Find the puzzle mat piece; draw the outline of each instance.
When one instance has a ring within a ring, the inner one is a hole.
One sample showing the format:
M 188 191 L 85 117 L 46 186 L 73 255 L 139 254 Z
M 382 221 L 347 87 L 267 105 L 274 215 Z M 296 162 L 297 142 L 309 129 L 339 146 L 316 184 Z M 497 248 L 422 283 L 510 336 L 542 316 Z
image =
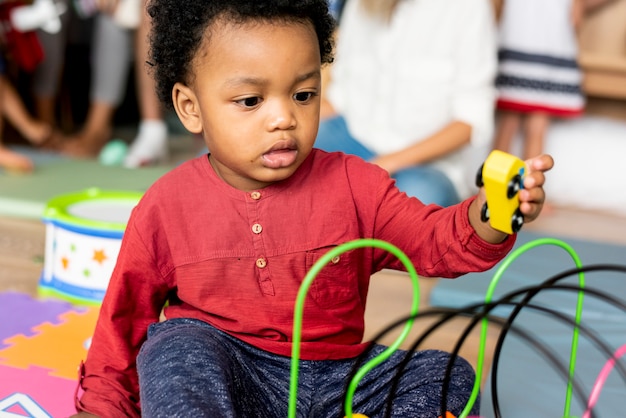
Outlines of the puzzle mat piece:
M 19 369 L 0 365 L 0 416 L 7 417 L 21 417 L 45 418 L 52 417 L 67 417 L 75 413 L 74 402 L 74 396 L 77 386 L 77 381 L 76 377 L 72 380 L 50 376 L 47 370 L 37 367 L 30 367 L 26 369 Z
M 99 308 L 91 307 L 82 312 L 70 311 L 59 316 L 60 324 L 43 323 L 33 328 L 35 335 L 31 337 L 16 335 L 5 340 L 10 346 L 0 351 L 0 364 L 25 369 L 31 366 L 37 366 L 50 370 L 49 375 L 57 377 L 61 377 L 75 380 L 77 376 L 77 370 L 81 360 L 85 359 L 89 342 L 94 330 Z
M 46 322 L 57 323 L 59 315 L 70 310 L 75 309 L 68 302 L 55 300 L 37 300 L 26 294 L 15 292 L 2 292 L 0 295 L 0 318 L 4 318 L 0 323 L 0 349 L 5 348 L 4 340 L 16 334 L 33 335 L 32 328 L 39 324 Z

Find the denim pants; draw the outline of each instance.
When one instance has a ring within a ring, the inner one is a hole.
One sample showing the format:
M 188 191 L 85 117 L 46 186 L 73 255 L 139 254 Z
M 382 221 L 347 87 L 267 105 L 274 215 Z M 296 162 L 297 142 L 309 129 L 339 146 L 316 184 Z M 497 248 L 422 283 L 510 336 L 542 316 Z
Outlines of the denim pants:
M 144 344 L 137 359 L 142 417 L 279 418 L 288 416 L 291 358 L 265 352 L 224 333 L 205 323 L 194 319 L 173 319 L 150 326 L 147 340 Z M 450 356 L 443 351 L 425 350 L 413 354 L 401 377 L 393 396 L 392 417 L 435 418 L 440 415 L 442 383 Z M 344 416 L 344 403 L 346 387 L 352 376 L 355 359 L 341 360 L 300 361 L 297 399 L 297 417 L 339 418 Z M 391 357 L 367 373 L 359 383 L 353 398 L 353 413 L 362 413 L 371 418 L 385 416 L 390 387 L 407 352 L 397 351 Z M 458 358 L 454 365 L 447 398 L 447 409 L 457 415 L 463 410 L 472 390 L 475 376 L 472 367 L 465 360 Z M 362 364 L 380 353 L 386 347 L 375 345 Z M 479 399 L 474 408 L 477 413 Z
M 459 203 L 460 199 L 454 185 L 445 173 L 430 165 L 426 164 L 410 167 L 397 172 L 392 175 L 396 182 L 397 187 L 409 195 L 416 197 L 426 204 L 434 203 L 443 206 L 448 206 Z M 316 141 L 315 147 L 327 151 L 338 151 L 358 156 L 369 161 L 377 156 L 374 152 L 368 149 L 350 134 L 344 117 L 338 116 L 321 121 Z

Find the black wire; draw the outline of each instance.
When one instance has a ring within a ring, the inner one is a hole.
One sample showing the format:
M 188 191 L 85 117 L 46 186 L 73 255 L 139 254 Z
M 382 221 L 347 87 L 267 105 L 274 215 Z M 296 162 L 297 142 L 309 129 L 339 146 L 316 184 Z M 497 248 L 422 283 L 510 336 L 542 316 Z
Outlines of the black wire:
M 580 330 L 581 334 L 589 338 L 596 346 L 600 350 L 609 358 L 613 357 L 613 350 L 601 339 L 597 333 L 590 328 L 581 324 L 577 324 L 574 319 L 556 310 L 537 305 L 526 304 L 525 307 L 529 307 L 544 313 L 548 313 L 558 319 Z M 498 400 L 497 381 L 500 354 L 503 346 L 504 340 L 498 339 L 494 351 L 494 355 L 493 364 L 491 372 L 492 379 L 491 383 L 492 397 L 492 402 L 495 416 L 500 418 L 501 414 Z M 584 393 L 581 387 L 576 380 L 576 376 L 572 376 L 572 385 L 577 393 L 578 399 L 582 406 L 586 407 L 584 400 L 589 398 Z M 558 363 L 559 372 L 562 374 L 566 382 L 570 381 L 569 369 L 567 366 L 561 367 L 563 363 Z M 503 330 L 507 330 L 514 325 L 507 320 L 502 322 Z M 620 374 L 626 383 L 626 370 L 622 369 Z M 578 287 L 570 287 L 572 291 L 578 292 L 582 289 Z M 563 291 L 566 287 L 558 287 Z M 556 288 L 550 288 L 546 290 L 556 290 Z M 553 365 L 556 364 L 553 360 Z
M 446 412 L 447 396 L 447 388 L 450 382 L 453 365 L 458 355 L 460 348 L 478 322 L 485 318 L 502 326 L 503 330 L 500 334 L 494 355 L 492 373 L 492 388 L 494 403 L 494 412 L 500 417 L 500 410 L 497 392 L 497 370 L 502 346 L 509 329 L 527 341 L 549 359 L 549 363 L 560 373 L 565 375 L 566 381 L 570 381 L 569 370 L 560 363 L 557 356 L 547 347 L 525 331 L 513 326 L 513 322 L 521 310 L 526 307 L 548 313 L 565 322 L 578 327 L 582 333 L 593 341 L 599 349 L 613 358 L 613 354 L 606 344 L 593 331 L 589 331 L 584 325 L 578 324 L 572 319 L 557 311 L 551 309 L 529 304 L 530 300 L 539 292 L 546 289 L 558 289 L 578 292 L 582 291 L 597 297 L 626 311 L 626 305 L 612 296 L 589 287 L 582 288 L 568 285 L 553 286 L 553 283 L 576 274 L 592 271 L 612 271 L 626 273 L 626 266 L 606 264 L 600 264 L 569 270 L 552 277 L 540 285 L 527 287 L 507 294 L 495 302 L 487 303 L 479 303 L 458 309 L 440 308 L 423 312 L 397 320 L 377 334 L 372 340 L 370 345 L 354 363 L 351 375 L 355 375 L 360 365 L 374 346 L 374 344 L 399 325 L 405 324 L 408 320 L 437 315 L 443 317 L 424 331 L 407 352 L 404 360 L 399 364 L 397 373 L 391 383 L 390 390 L 385 412 L 385 416 L 390 416 L 393 402 L 393 395 L 397 390 L 402 372 L 419 345 L 433 332 L 450 320 L 460 315 L 467 316 L 473 315 L 473 319 L 463 332 L 450 356 L 442 386 L 442 411 Z M 515 309 L 507 320 L 487 314 L 499 305 L 514 305 Z M 573 388 L 581 401 L 585 397 L 577 381 L 573 379 L 572 384 Z M 626 369 L 617 362 L 622 377 L 626 382 Z M 526 295 L 523 300 L 515 303 L 511 300 L 521 295 Z M 346 385 L 346 392 L 350 382 L 350 378 Z
M 512 324 L 507 325 L 506 321 L 501 318 L 496 322 L 491 316 L 489 320 L 500 324 L 506 326 L 524 339 L 544 356 L 555 370 L 562 375 L 565 381 L 569 381 L 569 373 L 567 367 L 562 364 L 559 360 L 559 356 L 546 345 L 542 343 L 536 338 L 527 332 L 518 327 L 514 328 Z M 479 315 L 475 315 L 458 340 L 453 350 L 451 359 L 458 357 L 461 348 L 469 336 L 474 327 L 485 317 L 484 313 Z M 452 376 L 452 370 L 453 364 L 451 360 L 447 366 L 442 387 L 442 392 L 441 396 L 442 402 L 442 411 L 447 411 L 448 386 Z M 552 314 L 557 314 L 557 312 L 540 306 L 526 304 L 527 308 L 534 309 Z M 516 305 L 516 303 L 508 300 L 500 300 L 491 304 L 491 309 L 497 306 L 506 305 Z M 580 399 L 584 399 L 584 393 L 579 383 L 575 381 L 573 384 L 575 390 Z M 492 393 L 495 390 L 497 398 L 497 386 L 492 384 Z M 575 321 L 569 320 L 569 324 L 575 324 Z M 496 409 L 496 416 L 499 416 L 499 410 Z M 502 349 L 498 345 L 495 349 Z M 609 356 L 611 352 L 609 349 Z
M 513 328 L 512 331 L 526 340 L 552 362 L 552 365 L 562 374 L 565 381 L 568 381 L 569 375 L 567 368 L 560 363 L 557 356 L 552 352 L 536 338 L 527 332 L 519 328 Z M 390 385 L 390 395 L 388 398 L 384 416 L 389 418 L 391 413 L 394 395 L 399 385 L 399 381 L 406 366 L 410 360 L 411 354 L 415 352 L 417 348 L 424 338 L 423 333 L 420 338 L 408 349 L 404 360 L 397 368 L 396 374 Z M 440 325 L 460 315 L 470 316 L 476 309 L 484 307 L 484 304 L 479 304 L 460 310 L 452 310 L 444 308 L 426 311 L 415 316 L 422 318 L 426 316 L 445 314 L 445 317 L 432 326 L 430 331 L 434 331 Z M 447 411 L 447 391 L 443 391 L 449 384 L 449 380 L 451 379 L 452 367 L 456 359 L 459 357 L 458 352 L 462 343 L 457 345 L 454 351 L 451 352 L 442 386 L 442 402 L 441 411 Z M 483 311 L 478 318 L 478 320 L 486 317 L 489 321 L 500 324 L 504 324 L 505 320 L 501 318 L 486 315 Z M 574 382 L 575 388 L 578 394 L 582 396 L 582 391 L 578 382 Z M 503 303 L 495 302 L 489 308 L 490 310 Z M 478 323 L 474 321 L 473 326 L 468 326 L 465 331 L 470 330 Z M 397 321 L 399 322 L 396 326 L 409 319 L 410 317 Z M 464 332 L 464 336 L 459 339 L 465 340 L 469 333 Z M 513 304 L 506 300 L 505 304 Z M 530 308 L 534 308 L 531 304 Z
M 596 264 L 567 270 L 548 279 L 539 286 L 532 288 L 527 288 L 524 297 L 509 316 L 507 323 L 512 324 L 515 319 L 530 300 L 541 291 L 550 288 L 556 289 L 554 283 L 580 273 L 595 272 L 600 271 L 605 272 L 609 271 L 614 272 L 626 273 L 626 266 L 609 264 Z M 588 293 L 598 297 L 622 310 L 626 313 L 626 305 L 620 301 L 609 295 L 586 286 L 583 290 L 577 286 L 576 291 L 582 291 L 586 294 Z M 492 387 L 494 412 L 499 411 L 499 404 L 497 392 L 493 392 L 493 387 L 497 386 L 497 375 L 492 374 Z M 501 347 L 508 331 L 506 326 L 500 333 L 496 347 Z M 493 362 L 497 370 L 500 354 L 500 350 L 495 350 Z M 524 289 L 516 292 L 511 292 L 503 298 L 517 297 Z M 613 357 L 611 352 L 608 357 Z M 567 288 L 572 289 L 572 285 Z

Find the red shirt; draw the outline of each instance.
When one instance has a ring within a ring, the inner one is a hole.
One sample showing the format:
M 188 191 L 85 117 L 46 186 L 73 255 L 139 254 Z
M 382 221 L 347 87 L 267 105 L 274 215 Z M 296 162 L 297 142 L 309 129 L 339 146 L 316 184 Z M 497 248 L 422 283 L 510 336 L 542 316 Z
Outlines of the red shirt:
M 299 287 L 308 270 L 329 249 L 358 238 L 376 238 L 395 244 L 411 259 L 420 275 L 435 277 L 455 277 L 468 272 L 488 270 L 512 248 L 514 238 L 497 245 L 486 243 L 476 235 L 468 220 L 469 200 L 450 208 L 427 206 L 399 191 L 385 171 L 356 157 L 314 150 L 291 178 L 257 191 L 243 192 L 228 185 L 217 176 L 205 156 L 187 162 L 162 177 L 149 189 L 133 212 L 126 228 L 116 266 L 104 299 L 81 383 L 85 392 L 79 404 L 80 409 L 107 416 L 138 415 L 138 388 L 135 360 L 150 324 L 158 321 L 162 309 L 169 296 L 169 304 L 164 313 L 167 318 L 187 317 L 200 319 L 244 341 L 276 354 L 290 356 L 294 306 Z M 336 263 L 329 263 L 313 281 L 305 305 L 301 352 L 302 359 L 337 359 L 357 356 L 363 348 L 364 312 L 370 276 L 383 268 L 404 269 L 394 255 L 380 249 L 364 248 L 342 254 Z

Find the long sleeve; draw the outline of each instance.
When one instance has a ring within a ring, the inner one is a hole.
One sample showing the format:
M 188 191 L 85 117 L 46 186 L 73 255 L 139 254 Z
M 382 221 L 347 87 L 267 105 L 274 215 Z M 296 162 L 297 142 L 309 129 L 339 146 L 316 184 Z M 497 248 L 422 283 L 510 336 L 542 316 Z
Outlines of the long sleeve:
M 151 323 L 158 322 L 160 313 L 166 300 L 169 287 L 162 278 L 163 274 L 136 230 L 132 216 L 123 239 L 118 259 L 103 301 L 92 341 L 92 345 L 82 371 L 81 386 L 84 392 L 77 404 L 78 408 L 103 417 L 120 417 L 139 416 L 138 378 L 135 369 L 135 360 L 141 346 L 145 340 L 147 329 Z

